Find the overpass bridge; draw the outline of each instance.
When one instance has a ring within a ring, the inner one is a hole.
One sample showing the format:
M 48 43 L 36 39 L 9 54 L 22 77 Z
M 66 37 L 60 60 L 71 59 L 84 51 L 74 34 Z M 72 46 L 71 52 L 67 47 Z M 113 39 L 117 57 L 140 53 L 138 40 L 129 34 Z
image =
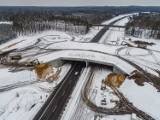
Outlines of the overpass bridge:
M 53 52 L 49 54 L 38 58 L 39 61 L 43 63 L 47 63 L 55 61 L 63 60 L 78 61 L 82 61 L 87 63 L 85 64 L 92 63 L 90 62 L 94 63 L 101 64 L 109 66 L 112 66 L 117 69 L 126 74 L 129 74 L 135 70 L 135 68 L 128 63 L 119 58 L 118 56 L 109 54 L 107 53 L 97 51 L 93 50 L 82 50 L 78 49 L 80 50 L 73 49 L 75 50 L 70 50 L 64 49 L 66 50 L 61 50 Z
M 115 25 L 111 25 L 99 24 L 95 24 L 91 26 L 95 27 L 93 26 L 104 27 L 113 27 L 122 28 L 126 28 L 126 26 Z

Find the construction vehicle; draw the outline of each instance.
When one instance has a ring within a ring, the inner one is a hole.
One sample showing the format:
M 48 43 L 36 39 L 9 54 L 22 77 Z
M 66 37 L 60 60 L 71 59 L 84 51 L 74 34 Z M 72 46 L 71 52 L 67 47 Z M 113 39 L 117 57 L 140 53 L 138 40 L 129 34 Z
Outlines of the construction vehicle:
M 127 42 L 127 46 L 130 47 L 134 47 L 132 44 L 128 43 Z
M 143 44 L 138 44 L 137 48 L 138 47 L 139 48 L 146 49 L 147 47 L 147 45 Z
M 124 41 L 120 44 L 122 45 L 125 45 L 129 47 L 135 47 L 133 45 Z
M 10 59 L 13 60 L 18 60 L 22 59 L 22 56 L 20 55 L 13 55 L 15 56 L 10 56 Z
M 106 98 L 105 98 L 101 100 L 101 105 L 107 105 Z
M 30 67 L 34 67 L 35 65 L 40 64 L 38 60 L 38 59 L 31 61 L 26 63 L 25 66 Z

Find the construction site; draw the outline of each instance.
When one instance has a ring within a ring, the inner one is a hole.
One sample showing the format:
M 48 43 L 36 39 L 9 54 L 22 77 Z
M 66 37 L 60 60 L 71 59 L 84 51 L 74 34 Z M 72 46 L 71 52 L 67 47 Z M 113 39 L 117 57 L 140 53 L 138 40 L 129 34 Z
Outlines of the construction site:
M 0 72 L 4 75 L 0 77 L 0 96 L 1 100 L 0 109 L 0 118 L 6 119 L 10 119 L 15 115 L 17 120 L 25 119 L 26 120 L 31 119 L 35 120 L 39 119 L 46 120 L 56 119 L 67 120 L 116 120 L 153 120 L 159 118 L 159 108 L 160 74 L 160 63 L 159 59 L 160 55 L 159 46 L 160 45 L 157 41 L 153 43 L 139 38 L 131 38 L 124 35 L 124 23 L 128 22 L 128 17 L 122 15 L 117 18 L 120 28 L 116 28 L 118 25 L 113 27 L 109 26 L 93 27 L 90 34 L 80 36 L 69 33 L 57 31 L 49 31 L 42 34 L 38 34 L 33 37 L 24 36 L 0 46 Z M 114 20 L 109 24 L 115 24 Z M 20 116 L 21 112 L 25 113 Z

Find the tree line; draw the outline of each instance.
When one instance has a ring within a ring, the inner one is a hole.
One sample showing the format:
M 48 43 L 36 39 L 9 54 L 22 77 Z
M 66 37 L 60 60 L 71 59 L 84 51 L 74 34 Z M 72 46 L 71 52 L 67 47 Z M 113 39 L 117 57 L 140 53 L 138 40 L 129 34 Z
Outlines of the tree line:
M 45 30 L 49 30 L 54 29 L 52 30 L 70 31 L 72 32 L 84 34 L 88 32 L 89 28 L 89 25 L 86 19 L 84 19 L 76 17 L 77 18 L 70 16 L 55 16 L 50 12 L 27 12 L 23 13 L 20 13 L 12 18 L 14 30 L 19 34 L 25 35 L 27 34 L 41 32 Z
M 90 28 L 93 24 L 99 24 L 104 21 L 110 19 L 115 16 L 120 14 L 121 12 L 114 11 L 88 10 L 84 10 L 68 11 L 70 10 L 64 11 L 56 11 L 48 10 L 50 11 L 40 10 L 30 10 L 26 11 L 1 11 L 0 14 L 0 21 L 13 21 L 13 28 L 17 34 L 25 35 L 27 34 L 41 32 L 45 30 L 49 30 L 53 29 L 56 30 L 69 31 L 77 33 L 84 34 L 88 32 Z
M 129 22 L 126 24 L 126 28 L 125 32 L 128 36 L 129 35 L 136 37 L 142 37 L 149 38 L 160 39 L 160 13 L 139 13 L 138 15 L 134 15 L 134 16 L 129 18 Z
M 0 24 L 0 44 L 4 43 L 10 40 L 11 39 L 18 37 L 17 36 L 16 31 L 15 33 L 11 24 Z

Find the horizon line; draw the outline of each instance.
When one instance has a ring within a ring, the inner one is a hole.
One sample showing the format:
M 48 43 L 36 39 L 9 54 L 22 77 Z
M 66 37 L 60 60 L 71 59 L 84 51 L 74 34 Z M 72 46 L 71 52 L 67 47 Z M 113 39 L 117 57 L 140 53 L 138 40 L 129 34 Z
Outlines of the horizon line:
M 12 5 L 14 6 L 10 5 L 0 5 L 0 7 L 160 7 L 160 5 L 154 6 L 155 5 L 150 6 L 146 5 L 123 5 L 125 6 L 121 5 L 120 6 L 116 5 L 115 6 L 109 5 L 104 5 L 106 6 L 102 5 L 89 5 L 75 6 L 47 6 L 35 5 L 31 6 L 33 5 L 23 5 L 25 6 L 21 5 L 16 5 L 18 6 Z

